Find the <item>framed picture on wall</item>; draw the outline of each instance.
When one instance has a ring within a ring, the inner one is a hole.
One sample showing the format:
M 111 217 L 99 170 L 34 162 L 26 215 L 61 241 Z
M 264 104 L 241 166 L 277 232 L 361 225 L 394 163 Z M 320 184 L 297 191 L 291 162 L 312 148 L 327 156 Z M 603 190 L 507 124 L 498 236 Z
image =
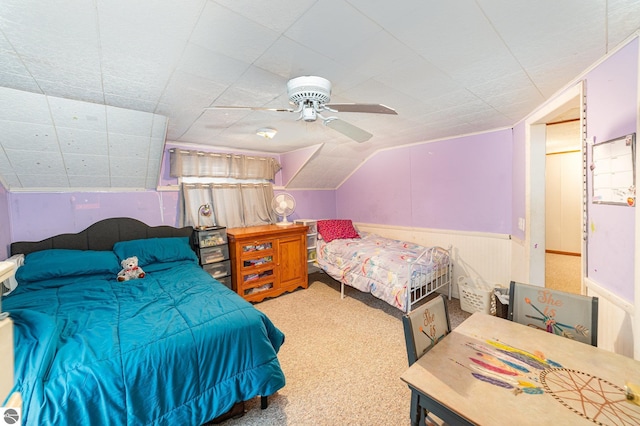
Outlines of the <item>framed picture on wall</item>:
M 611 204 L 631 206 L 635 206 L 636 195 L 635 178 L 635 132 L 615 139 L 592 145 L 592 161 L 590 167 L 592 173 L 593 183 L 592 202 L 598 204 Z

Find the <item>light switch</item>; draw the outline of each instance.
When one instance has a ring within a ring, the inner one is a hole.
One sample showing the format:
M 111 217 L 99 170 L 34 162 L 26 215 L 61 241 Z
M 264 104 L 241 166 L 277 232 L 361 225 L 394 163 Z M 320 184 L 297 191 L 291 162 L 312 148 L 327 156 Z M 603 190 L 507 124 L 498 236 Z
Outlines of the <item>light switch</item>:
M 519 218 L 518 219 L 518 226 L 519 230 L 524 231 L 525 231 L 525 219 L 521 217 Z

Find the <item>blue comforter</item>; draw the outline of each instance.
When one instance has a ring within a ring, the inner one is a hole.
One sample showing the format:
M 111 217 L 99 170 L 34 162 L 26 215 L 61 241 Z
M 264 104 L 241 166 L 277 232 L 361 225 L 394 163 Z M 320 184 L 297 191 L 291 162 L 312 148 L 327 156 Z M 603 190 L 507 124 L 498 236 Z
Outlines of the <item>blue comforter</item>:
M 76 424 L 143 425 L 148 424 L 199 425 L 229 410 L 234 403 L 250 399 L 258 395 L 270 395 L 284 386 L 285 379 L 276 355 L 285 337 L 267 317 L 232 291 L 212 278 L 191 260 L 163 264 L 148 271 L 144 279 L 119 282 L 112 276 L 82 276 L 57 278 L 42 285 L 21 285 L 3 301 L 3 310 L 9 312 L 14 321 L 16 353 L 15 360 L 16 388 L 23 397 L 23 424 Z

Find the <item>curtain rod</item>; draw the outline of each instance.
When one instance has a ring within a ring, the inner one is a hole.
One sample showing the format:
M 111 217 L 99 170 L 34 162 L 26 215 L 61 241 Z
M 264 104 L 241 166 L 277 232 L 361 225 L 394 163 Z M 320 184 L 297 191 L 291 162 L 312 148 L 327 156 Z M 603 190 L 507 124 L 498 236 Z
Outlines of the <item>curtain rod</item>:
M 194 154 L 203 156 L 204 155 L 223 156 L 227 156 L 244 157 L 250 159 L 254 159 L 266 161 L 268 159 L 272 159 L 272 157 L 260 157 L 241 154 L 224 153 L 208 152 L 202 151 L 180 150 L 179 151 L 175 148 L 170 148 L 169 151 L 171 153 L 179 152 L 181 154 Z

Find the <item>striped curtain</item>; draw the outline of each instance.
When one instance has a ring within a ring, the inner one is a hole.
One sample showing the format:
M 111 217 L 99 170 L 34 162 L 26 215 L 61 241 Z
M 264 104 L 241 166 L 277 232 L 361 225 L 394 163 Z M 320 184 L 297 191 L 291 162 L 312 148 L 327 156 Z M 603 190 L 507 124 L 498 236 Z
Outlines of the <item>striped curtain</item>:
M 282 168 L 275 158 L 248 156 L 237 154 L 213 153 L 175 149 L 170 149 L 170 176 L 175 177 L 202 177 L 248 179 L 253 179 L 273 181 L 276 173 Z

